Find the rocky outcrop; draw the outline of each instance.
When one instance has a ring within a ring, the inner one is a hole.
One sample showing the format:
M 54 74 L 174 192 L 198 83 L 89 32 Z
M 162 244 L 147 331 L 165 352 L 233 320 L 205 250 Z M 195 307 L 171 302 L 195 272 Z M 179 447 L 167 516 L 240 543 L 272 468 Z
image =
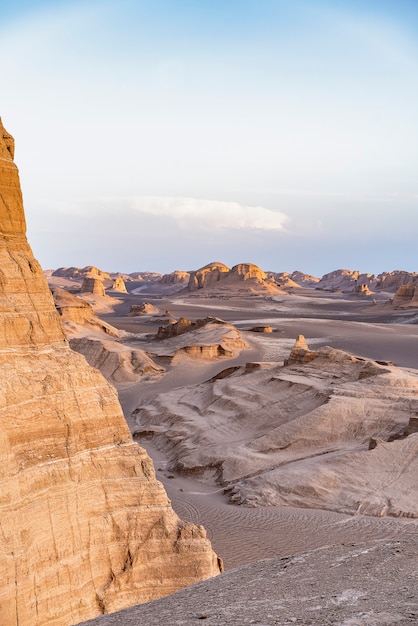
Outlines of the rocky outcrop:
M 144 303 L 137 305 L 131 305 L 130 310 L 128 316 L 132 316 L 155 315 L 160 311 L 153 305 L 149 303 L 144 302 Z
M 193 291 L 215 284 L 223 277 L 230 272 L 230 269 L 222 263 L 217 262 L 213 262 L 191 273 L 188 285 L 188 290 Z
M 334 291 L 338 290 L 343 291 L 352 291 L 358 280 L 360 275 L 359 271 L 355 271 L 344 269 L 339 269 L 323 275 L 316 285 L 316 288 L 330 291 Z
M 259 326 L 256 326 L 249 329 L 251 332 L 262 333 L 271 333 L 274 331 L 273 330 L 272 326 L 268 325 L 263 325 Z
M 160 281 L 162 275 L 158 273 L 154 272 L 150 272 L 144 271 L 146 272 L 134 272 L 129 274 L 130 277 L 134 280 L 138 281 L 151 282 L 155 282 Z
M 418 286 L 416 286 L 412 283 L 405 285 L 401 285 L 397 290 L 393 299 L 393 307 L 397 309 L 418 308 Z
M 127 293 L 127 291 L 125 283 L 122 277 L 118 276 L 119 277 L 116 277 L 110 289 L 112 291 L 123 293 Z
M 230 271 L 228 278 L 238 278 L 244 281 L 254 279 L 260 282 L 267 280 L 267 274 L 257 266 L 251 263 L 241 263 L 234 266 Z
M 311 352 L 303 337 L 299 337 L 286 366 L 276 363 L 261 367 L 247 366 L 229 372 L 227 376 L 161 394 L 137 409 L 138 429 L 153 435 L 154 444 L 164 450 L 170 461 L 170 468 L 221 486 L 230 494 L 232 502 L 247 506 L 288 506 L 321 508 L 353 514 L 358 513 L 371 516 L 418 517 L 418 490 L 416 484 L 418 465 L 418 433 L 415 418 L 418 407 L 416 396 L 418 377 L 414 370 L 397 368 L 388 363 L 370 361 L 327 346 Z
M 353 291 L 354 294 L 360 296 L 368 296 L 372 294 L 373 293 L 370 289 L 368 285 L 363 283 L 361 283 L 354 286 Z
M 83 357 L 70 350 L 43 273 L 26 240 L 24 214 L 17 169 L 13 161 L 13 141 L 0 123 L 0 444 L 1 458 L 0 481 L 0 513 L 2 533 L 0 539 L 0 623 L 10 626 L 61 626 L 77 623 L 97 615 L 168 594 L 195 581 L 209 577 L 219 572 L 219 566 L 202 527 L 182 522 L 173 511 L 161 484 L 156 480 L 152 463 L 145 452 L 132 440 L 114 390 L 97 370 L 91 368 Z
M 217 318 L 208 317 L 204 319 L 199 319 L 194 322 L 185 318 L 181 318 L 176 322 L 160 327 L 156 336 L 155 341 L 148 344 L 149 353 L 153 356 L 165 357 L 174 360 L 185 354 L 194 359 L 216 359 L 220 357 L 233 357 L 239 351 L 248 347 L 235 326 Z
M 115 341 L 111 341 L 100 338 L 88 337 L 87 336 L 70 338 L 70 344 L 71 348 L 79 353 L 84 355 L 88 363 L 99 370 L 107 380 L 116 383 L 134 382 L 146 377 L 153 377 L 164 372 L 164 368 L 156 364 L 143 350 L 130 348 L 128 345 Z
M 218 322 L 217 318 L 205 318 L 205 320 L 197 320 L 194 322 L 182 316 L 180 319 L 167 326 L 159 327 L 157 334 L 157 339 L 165 339 L 183 334 L 184 333 L 201 327 L 208 323 L 213 321 Z
M 299 335 L 297 338 L 288 358 L 284 362 L 285 366 L 294 364 L 295 363 L 299 363 L 308 362 L 312 360 L 316 357 L 318 353 L 310 350 L 307 343 L 305 338 L 303 335 Z
M 319 278 L 312 275 L 307 274 L 300 271 L 293 271 L 289 276 L 290 279 L 302 287 L 314 287 L 320 280 Z
M 55 307 L 64 320 L 72 321 L 78 324 L 84 324 L 94 317 L 93 307 L 89 303 L 61 288 L 53 288 L 51 290 L 54 300 Z
M 189 282 L 190 277 L 190 273 L 188 272 L 177 270 L 171 273 L 163 275 L 160 282 L 163 284 L 167 284 L 171 285 L 172 284 L 176 285 L 179 284 L 183 285 Z
M 103 282 L 101 279 L 92 277 L 86 277 L 83 281 L 81 288 L 81 293 L 89 293 L 100 296 L 105 296 L 105 290 Z
M 87 266 L 83 268 L 79 268 L 73 266 L 69 267 L 62 267 L 52 272 L 52 276 L 57 277 L 67 278 L 75 280 L 83 280 L 87 277 L 94 278 L 98 278 L 101 280 L 109 280 L 111 277 L 109 273 L 105 272 L 94 266 Z
M 268 278 L 274 280 L 279 287 L 284 288 L 300 288 L 300 286 L 297 282 L 293 280 L 287 272 L 281 273 L 268 272 L 267 274 Z
M 380 290 L 396 292 L 398 288 L 405 285 L 412 284 L 418 286 L 418 274 L 415 272 L 409 272 L 402 270 L 396 270 L 392 272 L 384 272 L 377 277 L 377 281 L 376 288 Z
M 266 294 L 285 293 L 277 287 L 274 280 L 268 277 L 266 273 L 257 266 L 250 263 L 245 263 L 237 264 L 231 269 L 221 263 L 212 263 L 192 273 L 191 273 L 188 287 L 189 291 L 203 290 L 206 293 L 230 295 L 259 294 Z

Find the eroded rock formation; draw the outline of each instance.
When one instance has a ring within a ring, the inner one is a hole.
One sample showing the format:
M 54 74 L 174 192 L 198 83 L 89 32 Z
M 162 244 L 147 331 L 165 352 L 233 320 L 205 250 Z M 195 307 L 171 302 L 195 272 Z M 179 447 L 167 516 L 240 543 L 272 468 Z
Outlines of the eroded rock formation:
M 185 271 L 175 270 L 174 272 L 167 274 L 163 275 L 160 282 L 163 284 L 187 284 L 190 278 L 190 273 Z
M 189 291 L 203 290 L 205 292 L 214 294 L 218 292 L 225 295 L 262 294 L 268 294 L 283 293 L 276 284 L 274 280 L 268 277 L 267 274 L 256 265 L 251 263 L 241 263 L 236 265 L 231 269 L 221 263 L 211 263 L 196 271 L 191 273 L 188 285 Z
M 150 303 L 145 302 L 138 305 L 135 304 L 130 306 L 129 316 L 134 316 L 153 315 L 157 314 L 160 310 Z
M 191 273 L 188 285 L 188 289 L 192 291 L 203 288 L 207 286 L 212 285 L 217 282 L 223 277 L 230 272 L 230 268 L 222 263 L 217 262 L 213 262 Z
M 101 296 L 105 296 L 105 290 L 103 282 L 100 278 L 90 277 L 86 277 L 83 281 L 81 288 L 81 293 L 90 293 Z
M 418 286 L 411 283 L 405 285 L 401 285 L 397 290 L 393 299 L 393 306 L 397 309 L 418 308 Z
M 418 470 L 418 435 L 416 422 L 418 377 L 414 370 L 397 368 L 387 362 L 373 362 L 327 346 L 310 351 L 303 336 L 299 336 L 286 365 L 275 363 L 228 369 L 224 374 L 200 384 L 172 390 L 158 396 L 137 409 L 138 429 L 153 435 L 153 443 L 164 450 L 170 461 L 170 469 L 195 475 L 212 484 L 218 484 L 231 493 L 232 502 L 249 506 L 287 506 L 321 508 L 348 513 L 358 513 L 375 516 L 418 517 L 418 490 L 416 486 L 416 474 Z
M 161 596 L 219 572 L 219 564 L 202 527 L 182 522 L 172 510 L 162 485 L 156 480 L 152 463 L 146 453 L 132 439 L 122 414 L 116 393 L 98 371 L 88 366 L 84 358 L 70 350 L 43 273 L 26 240 L 24 214 L 17 168 L 13 161 L 14 141 L 0 123 L 0 478 L 0 577 L 0 623 L 9 626 L 68 626 L 98 615 Z
M 119 277 L 116 277 L 110 289 L 117 292 L 123 293 L 127 293 L 127 291 L 125 283 L 122 277 L 118 276 Z

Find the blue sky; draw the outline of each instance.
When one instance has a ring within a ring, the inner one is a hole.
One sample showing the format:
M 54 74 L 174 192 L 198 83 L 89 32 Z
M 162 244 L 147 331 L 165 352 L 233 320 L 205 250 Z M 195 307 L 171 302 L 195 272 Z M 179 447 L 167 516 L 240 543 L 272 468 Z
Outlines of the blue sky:
M 230 265 L 250 260 L 266 270 L 289 271 L 297 269 L 318 275 L 343 267 L 376 273 L 396 269 L 418 270 L 415 253 L 418 193 L 418 3 L 399 0 L 171 0 L 29 1 L 2 6 L 0 37 L 2 80 L 0 116 L 16 140 L 16 161 L 21 173 L 30 243 L 44 268 L 93 264 L 110 271 L 194 269 L 216 259 Z

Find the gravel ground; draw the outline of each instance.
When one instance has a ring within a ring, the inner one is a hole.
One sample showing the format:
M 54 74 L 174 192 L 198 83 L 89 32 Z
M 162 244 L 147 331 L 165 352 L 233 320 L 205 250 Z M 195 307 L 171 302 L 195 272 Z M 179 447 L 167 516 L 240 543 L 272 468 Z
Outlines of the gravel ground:
M 178 592 L 174 595 L 85 622 L 86 626 L 187 626 L 202 624 L 207 626 L 248 625 L 268 626 L 294 624 L 328 626 L 374 626 L 418 624 L 418 538 L 328 546 L 286 558 L 263 560 L 231 571 Z

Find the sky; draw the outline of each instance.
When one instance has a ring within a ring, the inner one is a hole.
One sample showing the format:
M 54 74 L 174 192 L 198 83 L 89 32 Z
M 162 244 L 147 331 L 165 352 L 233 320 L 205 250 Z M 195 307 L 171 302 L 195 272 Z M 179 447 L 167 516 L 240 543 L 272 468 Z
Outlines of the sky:
M 341 268 L 377 273 L 399 269 L 418 271 L 416 240 L 418 232 L 418 1 L 412 0 L 24 0 L 0 4 L 0 56 L 1 62 L 0 117 L 16 141 L 15 160 L 19 168 L 24 199 L 29 241 L 44 269 L 90 265 L 119 272 L 192 270 L 217 260 L 229 266 L 252 261 L 266 271 L 303 271 L 317 276 Z

